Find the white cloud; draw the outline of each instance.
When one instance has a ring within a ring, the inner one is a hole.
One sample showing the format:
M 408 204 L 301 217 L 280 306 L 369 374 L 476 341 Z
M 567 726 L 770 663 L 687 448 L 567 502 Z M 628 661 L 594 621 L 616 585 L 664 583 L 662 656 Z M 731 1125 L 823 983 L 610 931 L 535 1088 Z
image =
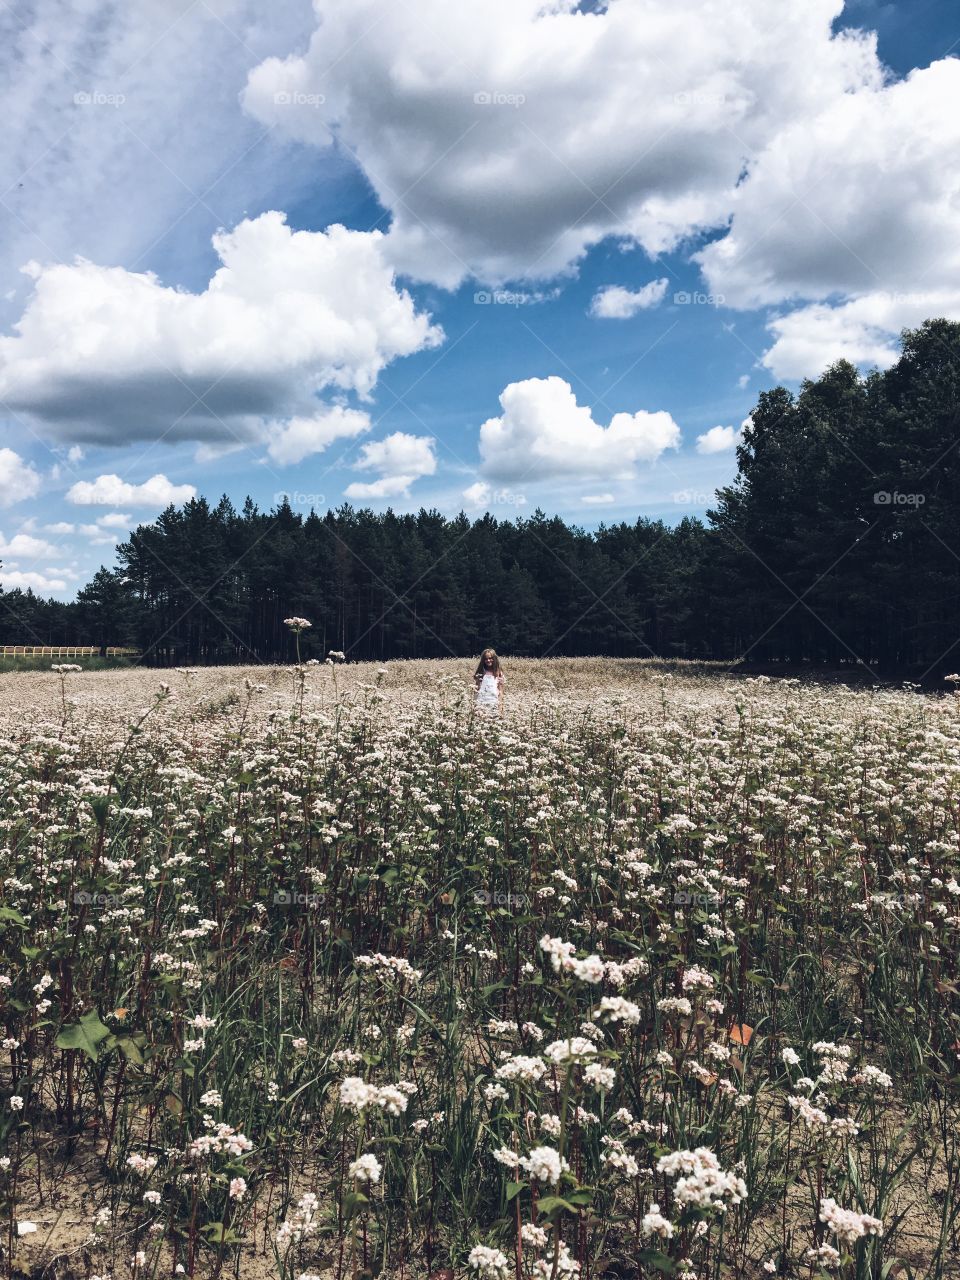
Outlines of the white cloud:
M 133 522 L 133 517 L 131 514 L 122 512 L 110 512 L 98 518 L 96 524 L 105 528 L 120 528 L 124 530 L 128 530 Z
M 175 260 L 248 207 L 287 206 L 304 188 L 302 165 L 278 164 L 275 149 L 258 143 L 264 129 L 237 109 L 237 97 L 252 62 L 305 39 L 311 26 L 309 5 L 292 3 L 264 6 L 261 0 L 179 0 L 103 7 L 85 0 L 27 0 L 6 13 L 0 45 L 0 106 L 4 127 L 0 161 L 0 185 L 6 204 L 0 250 L 2 286 L 16 306 L 24 292 L 9 289 L 21 264 L 31 258 L 70 260 L 78 253 L 93 261 L 136 265 L 156 247 Z
M 0 556 L 13 557 L 29 556 L 35 558 L 48 558 L 59 554 L 59 549 L 48 541 L 39 539 L 28 533 L 18 532 L 9 541 L 0 533 Z
M 887 366 L 896 359 L 898 331 L 935 315 L 960 320 L 960 210 L 954 166 L 943 161 L 960 150 L 960 61 L 951 57 L 885 86 L 830 98 L 805 121 L 782 130 L 752 163 L 749 176 L 736 192 L 730 233 L 696 254 L 710 288 L 724 295 L 727 305 L 742 307 L 807 302 L 796 309 L 773 317 L 769 326 L 775 340 L 762 362 L 779 377 L 817 376 L 828 363 L 844 356 L 861 365 Z
M 275 462 L 282 465 L 300 462 L 306 457 L 323 451 L 331 443 L 338 439 L 354 437 L 369 430 L 371 426 L 369 415 L 363 412 L 334 405 L 310 417 L 296 417 L 267 431 L 269 457 Z
M 36 285 L 13 335 L 0 338 L 0 400 L 40 421 L 48 435 L 64 440 L 116 445 L 138 439 L 262 440 L 278 419 L 311 418 L 318 412 L 317 393 L 326 388 L 369 395 L 382 368 L 395 358 L 438 344 L 443 335 L 397 286 L 382 253 L 382 233 L 350 231 L 336 224 L 323 232 L 291 231 L 282 213 L 269 212 L 213 236 L 221 265 L 201 294 L 163 286 L 155 276 L 78 260 L 74 265 L 30 266 Z
M 899 356 L 899 332 L 906 327 L 916 327 L 928 318 L 940 316 L 960 320 L 960 281 L 957 288 L 906 294 L 876 292 L 836 305 L 813 303 L 772 318 L 767 326 L 776 339 L 761 361 L 777 378 L 794 379 L 818 376 L 830 363 L 843 358 L 862 367 L 888 368 Z
M 66 500 L 79 505 L 110 505 L 123 504 L 146 507 L 163 508 L 171 504 L 178 505 L 196 497 L 196 489 L 190 484 L 175 485 L 161 472 L 138 484 L 128 483 L 115 474 L 102 474 L 92 482 L 78 481 L 67 491 Z
M 345 489 L 345 496 L 350 499 L 383 498 L 406 495 L 411 485 L 422 476 L 435 474 L 436 462 L 433 439 L 396 431 L 382 440 L 368 443 L 363 446 L 360 459 L 355 465 L 358 469 L 372 469 L 381 473 L 380 479 L 372 482 L 353 482 Z
M 731 451 L 739 445 L 742 439 L 743 423 L 739 429 L 729 425 L 719 425 L 711 428 L 697 437 L 696 447 L 698 453 L 708 455 Z
M 737 384 L 740 389 L 745 389 L 748 385 L 750 381 L 750 374 L 741 374 L 737 380 Z
M 594 295 L 590 308 L 590 315 L 600 318 L 626 319 L 631 317 L 641 310 L 655 307 L 662 301 L 670 284 L 666 277 L 651 282 L 634 291 L 615 285 L 605 286 Z
M 604 493 L 585 495 L 581 495 L 581 502 L 588 505 L 605 505 L 612 504 L 615 500 L 614 494 L 606 492 Z
M 667 411 L 615 413 L 607 427 L 597 424 L 589 408 L 578 404 L 569 383 L 556 376 L 510 383 L 499 397 L 503 413 L 481 425 L 479 442 L 483 473 L 491 479 L 511 481 L 569 476 L 581 478 L 614 474 L 629 478 L 638 463 L 653 462 L 667 449 L 680 446 L 680 429 Z
M 830 32 L 843 0 L 810 0 L 802 5 L 771 5 L 768 0 L 743 0 L 733 8 L 697 0 L 679 6 L 664 0 L 612 0 L 596 12 L 582 12 L 572 0 L 418 0 L 399 5 L 393 0 L 313 0 L 318 25 L 306 53 L 265 59 L 251 72 L 244 100 L 248 112 L 289 136 L 327 148 L 335 136 L 354 153 L 383 205 L 393 214 L 388 248 L 402 270 L 449 287 L 471 273 L 489 282 L 552 276 L 574 264 L 589 246 L 612 234 L 640 244 L 651 254 L 663 252 L 697 229 L 725 226 L 744 160 L 760 152 L 779 128 L 810 115 L 823 102 L 882 79 L 872 36 Z
M 34 496 L 40 491 L 41 477 L 32 464 L 26 461 L 10 448 L 0 448 L 0 506 L 8 506 Z
M 482 481 L 478 481 L 463 491 L 462 495 L 469 507 L 484 508 L 488 506 L 491 500 L 492 490 L 490 485 Z
M 43 525 L 44 531 L 55 534 L 62 535 L 66 535 L 75 533 L 77 528 L 75 524 L 64 521 Z
M 0 583 L 5 591 L 9 591 L 19 588 L 23 590 L 31 589 L 40 593 L 66 590 L 68 585 L 64 577 L 51 576 L 37 571 L 24 571 L 2 567 L 0 571 Z

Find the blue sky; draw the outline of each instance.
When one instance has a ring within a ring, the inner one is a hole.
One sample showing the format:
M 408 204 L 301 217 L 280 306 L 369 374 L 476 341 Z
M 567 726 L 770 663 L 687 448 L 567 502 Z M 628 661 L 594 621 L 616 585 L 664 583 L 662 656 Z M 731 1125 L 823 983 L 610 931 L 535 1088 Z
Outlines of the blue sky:
M 589 528 L 602 521 L 704 514 L 715 488 L 734 477 L 736 434 L 761 389 L 815 375 L 841 355 L 867 368 L 894 360 L 898 330 L 935 313 L 959 318 L 960 16 L 943 0 L 905 5 L 814 0 L 788 7 L 748 0 L 724 17 L 703 0 L 620 0 L 577 6 L 571 0 L 357 1 L 281 0 L 268 11 L 248 0 L 177 0 L 142 14 L 117 4 L 91 16 L 82 0 L 30 0 L 0 16 L 6 130 L 0 169 L 0 582 L 71 599 L 131 526 L 194 493 L 272 506 L 282 492 L 299 508 L 354 505 L 524 516 L 538 507 Z

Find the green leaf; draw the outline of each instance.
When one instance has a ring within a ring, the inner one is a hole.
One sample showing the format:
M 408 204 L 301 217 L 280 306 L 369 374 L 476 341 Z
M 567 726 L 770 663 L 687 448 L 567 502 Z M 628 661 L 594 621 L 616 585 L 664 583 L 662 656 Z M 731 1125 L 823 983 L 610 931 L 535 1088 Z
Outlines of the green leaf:
M 527 1185 L 525 1182 L 508 1181 L 506 1188 L 506 1199 L 509 1204 Z
M 26 922 L 20 913 L 11 907 L 5 906 L 0 908 L 0 920 L 7 921 L 21 928 L 26 928 Z
M 576 1207 L 563 1197 L 557 1196 L 542 1197 L 538 1202 L 538 1211 L 543 1215 L 547 1216 L 552 1214 L 559 1210 L 564 1210 L 571 1213 L 576 1213 Z
M 657 1250 L 643 1250 L 638 1254 L 638 1259 L 642 1265 L 651 1267 L 667 1275 L 675 1275 L 677 1270 L 676 1262 Z
M 96 1010 L 92 1010 L 80 1018 L 78 1023 L 65 1026 L 56 1038 L 55 1045 L 62 1049 L 80 1049 L 93 1061 L 97 1060 L 101 1043 L 112 1034 L 102 1022 Z

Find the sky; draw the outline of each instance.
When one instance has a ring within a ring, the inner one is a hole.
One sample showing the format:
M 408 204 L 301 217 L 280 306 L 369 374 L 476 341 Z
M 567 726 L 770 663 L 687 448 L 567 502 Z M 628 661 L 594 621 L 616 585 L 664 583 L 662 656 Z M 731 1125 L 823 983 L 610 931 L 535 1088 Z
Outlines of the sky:
M 938 314 L 960 321 L 960 14 L 948 0 L 887 4 L 833 0 L 606 0 L 312 0 L 144 0 L 136 5 L 87 0 L 23 0 L 0 12 L 0 584 L 71 600 L 133 527 L 194 496 L 323 510 L 341 505 L 513 519 L 540 509 L 587 529 L 622 520 L 702 516 L 735 473 L 737 436 L 762 390 L 816 376 L 842 356 L 866 371 L 895 361 L 900 330 Z

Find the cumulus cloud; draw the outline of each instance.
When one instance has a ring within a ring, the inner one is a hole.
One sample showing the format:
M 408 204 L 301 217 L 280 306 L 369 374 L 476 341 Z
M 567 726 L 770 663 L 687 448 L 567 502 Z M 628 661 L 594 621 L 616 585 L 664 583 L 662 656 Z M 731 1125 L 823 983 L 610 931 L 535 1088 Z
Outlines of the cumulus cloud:
M 612 504 L 615 500 L 614 494 L 607 492 L 581 496 L 581 502 L 588 505 L 607 505 Z
M 606 427 L 595 421 L 589 407 L 579 405 L 570 384 L 556 376 L 510 383 L 500 395 L 501 416 L 489 419 L 480 428 L 479 444 L 484 475 L 492 479 L 506 481 L 560 477 L 608 477 L 611 473 L 626 477 L 632 475 L 637 464 L 654 462 L 667 449 L 679 448 L 682 433 L 667 411 L 615 413 Z
M 864 364 L 891 362 L 900 328 L 937 313 L 960 319 L 960 206 L 950 157 L 960 150 L 960 59 L 945 57 L 898 80 L 879 62 L 874 32 L 835 28 L 843 0 L 815 0 L 793 7 L 746 0 L 729 10 L 705 0 L 613 0 L 586 13 L 572 0 L 413 0 L 401 7 L 388 0 L 314 0 L 318 26 L 306 52 L 264 59 L 250 74 L 244 98 L 247 111 L 289 136 L 329 149 L 336 140 L 358 161 L 393 220 L 385 248 L 394 264 L 418 278 L 452 287 L 470 274 L 490 283 L 551 277 L 571 270 L 591 246 L 610 236 L 654 256 L 680 247 L 696 233 L 714 235 L 695 257 L 710 293 L 734 308 L 778 307 L 765 364 L 780 378 L 813 374 L 843 354 Z M 645 291 L 613 286 L 594 297 L 592 315 L 621 319 L 653 300 Z M 937 295 L 919 313 L 910 299 L 921 292 Z
M 0 506 L 8 506 L 36 495 L 41 488 L 41 478 L 33 465 L 9 448 L 0 448 Z
M 650 282 L 639 289 L 634 291 L 615 285 L 605 286 L 594 295 L 590 308 L 590 315 L 599 318 L 626 319 L 631 317 L 641 310 L 657 306 L 665 296 L 669 285 L 668 278 L 662 278 Z
M 470 508 L 487 507 L 491 501 L 492 489 L 490 485 L 482 481 L 478 481 L 463 490 L 462 496 Z
M 310 417 L 296 417 L 285 423 L 278 424 L 267 432 L 268 452 L 272 460 L 281 465 L 301 462 L 306 457 L 322 451 L 337 439 L 352 438 L 369 430 L 371 426 L 369 415 L 364 412 L 337 406 L 331 406 Z
M 93 481 L 77 481 L 66 493 L 67 500 L 78 505 L 111 505 L 121 504 L 157 508 L 181 504 L 195 497 L 197 492 L 192 484 L 174 484 L 161 472 L 138 484 L 129 483 L 115 474 L 100 475 Z
M 97 5 L 85 0 L 24 0 L 0 18 L 0 108 L 5 128 L 0 158 L 0 189 L 5 193 L 4 233 L 0 240 L 0 268 L 6 292 L 23 262 L 38 256 L 69 261 L 78 253 L 91 260 L 135 265 L 157 245 L 173 257 L 249 207 L 286 206 L 303 191 L 302 167 L 278 163 L 270 145 L 258 145 L 264 128 L 237 109 L 237 98 L 252 62 L 305 40 L 312 25 L 309 4 L 263 5 L 262 0 L 166 0 L 162 3 Z M 13 306 L 0 305 L 7 315 L 15 314 L 23 294 L 10 290 Z
M 23 590 L 31 589 L 35 592 L 42 593 L 67 590 L 68 584 L 65 576 L 57 576 L 57 570 L 51 574 L 30 570 L 23 570 L 2 566 L 0 570 L 0 585 L 6 592 L 19 588 Z
M 78 261 L 72 265 L 30 265 L 35 287 L 13 336 L 0 337 L 0 400 L 42 422 L 47 434 L 59 439 L 112 445 L 138 439 L 267 440 L 281 454 L 296 449 L 285 424 L 318 415 L 317 393 L 325 389 L 369 395 L 383 367 L 395 358 L 438 344 L 443 335 L 395 284 L 392 268 L 383 260 L 381 232 L 354 232 L 336 224 L 321 232 L 292 231 L 280 212 L 269 212 L 213 236 L 221 265 L 201 294 L 163 286 L 155 275 Z
M 380 478 L 370 482 L 354 482 L 346 487 L 345 496 L 349 499 L 378 499 L 407 495 L 412 484 L 422 476 L 435 474 L 436 464 L 433 439 L 396 431 L 382 440 L 368 443 L 362 447 L 360 459 L 354 464 L 357 469 L 368 469 L 380 472 Z
M 710 288 L 724 294 L 727 304 L 745 308 L 774 304 L 807 303 L 773 317 L 769 325 L 775 340 L 762 361 L 778 377 L 817 376 L 828 363 L 844 356 L 860 365 L 886 367 L 896 359 L 898 331 L 935 315 L 960 320 L 960 207 L 954 166 L 943 161 L 960 150 L 960 61 L 951 57 L 914 72 L 901 81 L 830 99 L 806 121 L 782 130 L 751 164 L 749 178 L 737 189 L 729 233 L 696 254 Z
M 49 558 L 58 555 L 58 548 L 47 541 L 21 531 L 8 540 L 4 535 L 0 532 L 0 556 L 9 557 L 29 556 L 35 558 Z
M 739 429 L 729 425 L 719 425 L 711 428 L 697 437 L 696 447 L 698 453 L 707 455 L 720 453 L 734 450 L 741 441 L 744 422 Z
M 313 0 L 318 25 L 306 53 L 265 59 L 251 72 L 243 99 L 249 113 L 289 136 L 327 148 L 335 137 L 355 155 L 383 205 L 393 214 L 388 251 L 404 272 L 451 287 L 470 273 L 489 282 L 550 276 L 570 268 L 591 245 L 612 234 L 659 254 L 697 230 L 725 225 L 745 160 L 761 150 L 779 126 L 808 117 L 824 100 L 882 80 L 873 36 L 830 30 L 843 0 L 809 0 L 805 5 L 773 6 L 766 0 L 744 0 L 732 9 L 701 0 L 678 6 L 663 0 L 615 0 L 586 13 L 571 0 L 413 0 L 400 6 L 392 0 Z

